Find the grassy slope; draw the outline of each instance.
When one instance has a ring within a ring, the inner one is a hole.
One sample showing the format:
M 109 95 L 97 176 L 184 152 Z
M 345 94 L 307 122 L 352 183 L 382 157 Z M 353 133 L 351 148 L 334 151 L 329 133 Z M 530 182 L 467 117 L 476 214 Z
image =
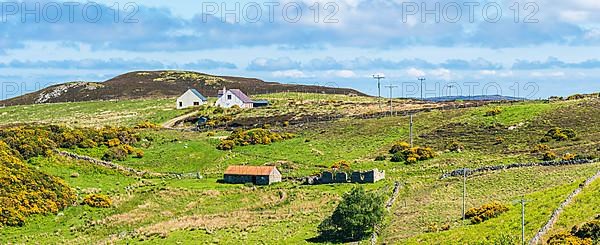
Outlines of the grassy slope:
M 217 184 L 216 179 L 227 165 L 245 163 L 257 165 L 280 160 L 291 161 L 293 168 L 284 170 L 285 176 L 306 176 L 341 159 L 351 161 L 354 168 L 361 169 L 376 167 L 386 170 L 387 180 L 367 187 L 377 190 L 398 180 L 405 185 L 394 207 L 390 222 L 380 239 L 389 243 L 441 243 L 448 241 L 472 242 L 485 240 L 487 236 L 500 232 L 512 235 L 519 234 L 518 221 L 521 213 L 514 201 L 523 195 L 529 200 L 527 233 L 529 237 L 544 223 L 552 210 L 584 179 L 596 171 L 599 165 L 521 169 L 475 176 L 468 181 L 468 208 L 496 200 L 509 204 L 510 211 L 493 220 L 477 225 L 462 226 L 459 222 L 461 181 L 457 179 L 438 180 L 440 173 L 457 168 L 535 160 L 537 156 L 530 154 L 529 150 L 551 126 L 571 127 L 580 133 L 581 141 L 549 142 L 558 153 L 594 151 L 598 143 L 597 104 L 584 105 L 581 101 L 548 104 L 531 103 L 503 107 L 504 112 L 495 118 L 482 116 L 488 108 L 464 109 L 453 111 L 421 113 L 415 116 L 416 144 L 431 146 L 441 154 L 437 158 L 414 165 L 371 161 L 376 155 L 384 154 L 394 141 L 408 139 L 407 117 L 361 120 L 347 120 L 288 129 L 298 132 L 298 138 L 265 146 L 238 147 L 231 152 L 218 151 L 214 148 L 218 140 L 201 133 L 167 131 L 143 131 L 155 139 L 142 159 L 129 159 L 121 164 L 143 169 L 166 172 L 200 172 L 209 178 L 202 180 L 150 180 L 154 185 L 141 187 L 129 194 L 125 193 L 124 186 L 141 184 L 139 179 L 103 172 L 92 167 L 66 161 L 36 160 L 31 163 L 45 171 L 64 178 L 73 186 L 79 186 L 81 190 L 97 186 L 117 200 L 116 208 L 97 210 L 79 206 L 67 209 L 62 216 L 35 217 L 24 228 L 6 228 L 0 231 L 0 237 L 19 242 L 44 238 L 50 242 L 71 241 L 82 242 L 117 240 L 123 242 L 140 242 L 141 238 L 150 243 L 203 241 L 229 243 L 241 240 L 251 243 L 268 240 L 278 243 L 299 243 L 315 236 L 318 223 L 332 210 L 341 193 L 348 190 L 352 185 L 296 186 L 289 183 L 257 188 Z M 575 205 L 560 218 L 566 227 L 585 218 L 577 212 L 592 213 L 588 205 L 597 201 L 591 193 L 582 197 L 582 206 Z M 461 153 L 444 153 L 445 144 L 452 139 L 464 142 L 467 150 Z M 432 223 L 439 225 L 450 224 L 451 230 L 437 233 L 424 233 Z M 79 150 L 83 154 L 101 156 L 103 149 L 89 151 Z M 506 144 L 493 145 L 498 134 L 506 138 Z M 86 221 L 108 220 L 94 227 L 85 226 Z M 149 237 L 134 235 L 134 230 L 155 235 Z M 505 128 L 522 122 L 523 126 L 510 131 Z M 80 178 L 69 178 L 71 172 L 80 172 Z M 578 120 L 564 121 L 565 113 Z M 216 136 L 228 134 L 220 131 Z
M 15 106 L 0 108 L 0 125 L 18 123 L 42 123 L 47 124 L 51 123 L 84 126 L 121 125 L 131 126 L 143 121 L 148 121 L 156 123 L 167 121 L 169 119 L 185 113 L 185 111 L 174 110 L 174 99 L 159 99 L 157 100 L 140 100 L 118 101 L 103 101 L 64 103 L 30 105 L 22 106 Z

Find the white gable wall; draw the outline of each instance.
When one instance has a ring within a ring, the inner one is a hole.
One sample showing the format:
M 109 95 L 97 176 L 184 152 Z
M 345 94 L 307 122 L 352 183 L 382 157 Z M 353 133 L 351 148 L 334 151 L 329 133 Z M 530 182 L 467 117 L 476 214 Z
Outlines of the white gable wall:
M 206 103 L 199 98 L 190 90 L 188 90 L 182 95 L 177 99 L 177 109 L 183 109 L 188 108 L 193 106 L 197 106 L 205 104 Z
M 234 94 L 230 91 L 229 90 L 219 98 L 218 99 L 215 104 L 216 106 L 226 108 L 230 108 L 236 105 L 242 108 L 251 108 L 253 107 L 253 103 L 245 103 Z

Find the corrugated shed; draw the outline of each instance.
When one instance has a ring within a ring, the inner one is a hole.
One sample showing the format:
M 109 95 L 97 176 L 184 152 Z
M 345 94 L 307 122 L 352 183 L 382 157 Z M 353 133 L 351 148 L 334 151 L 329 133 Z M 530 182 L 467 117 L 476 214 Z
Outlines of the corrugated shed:
M 225 174 L 228 175 L 240 175 L 259 176 L 267 176 L 271 174 L 275 168 L 274 166 L 230 166 L 226 169 Z

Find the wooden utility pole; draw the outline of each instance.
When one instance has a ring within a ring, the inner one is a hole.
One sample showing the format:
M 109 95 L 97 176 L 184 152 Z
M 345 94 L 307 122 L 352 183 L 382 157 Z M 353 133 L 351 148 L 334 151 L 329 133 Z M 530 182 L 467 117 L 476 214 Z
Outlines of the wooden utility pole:
M 463 192 L 462 209 L 462 216 L 463 224 L 464 226 L 466 215 L 465 216 L 466 211 L 466 185 L 467 173 L 467 169 L 465 168 L 463 168 Z
M 393 114 L 393 88 L 395 88 L 399 86 L 390 85 L 389 86 L 385 86 L 385 87 L 390 89 L 390 116 L 394 115 Z
M 386 78 L 382 75 L 378 74 L 374 75 L 373 74 L 373 78 L 377 80 L 378 88 L 378 98 L 379 106 L 380 110 L 382 108 L 381 99 L 381 87 L 380 80 Z
M 421 99 L 422 101 L 424 97 L 423 94 L 423 85 L 424 83 L 423 82 L 427 79 L 420 77 L 422 78 L 418 78 L 419 82 L 420 80 L 420 86 L 421 84 L 420 89 L 421 95 Z
M 410 114 L 409 134 L 410 136 L 410 145 L 412 149 L 413 146 L 413 116 L 414 115 Z
M 525 243 L 525 202 L 526 202 L 523 197 L 520 201 L 521 202 L 522 212 L 521 227 L 522 225 L 521 234 L 522 244 L 524 245 Z

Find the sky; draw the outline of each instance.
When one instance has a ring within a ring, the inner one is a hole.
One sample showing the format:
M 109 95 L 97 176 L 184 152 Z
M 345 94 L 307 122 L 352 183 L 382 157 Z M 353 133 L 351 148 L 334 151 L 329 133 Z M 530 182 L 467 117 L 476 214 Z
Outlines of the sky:
M 50 85 L 70 81 L 103 81 L 128 71 L 173 69 L 190 70 L 211 74 L 250 77 L 277 82 L 354 88 L 372 95 L 378 94 L 377 83 L 372 76 L 377 73 L 383 75 L 381 96 L 389 96 L 388 85 L 399 86 L 391 90 L 394 97 L 420 97 L 422 90 L 425 97 L 491 94 L 532 98 L 542 98 L 600 91 L 600 0 L 552 1 L 548 0 L 449 1 L 318 0 L 276 1 L 205 1 L 169 0 L 75 2 L 71 1 L 27 1 L 0 1 L 0 100 L 31 92 Z M 423 85 L 418 79 L 425 78 Z

